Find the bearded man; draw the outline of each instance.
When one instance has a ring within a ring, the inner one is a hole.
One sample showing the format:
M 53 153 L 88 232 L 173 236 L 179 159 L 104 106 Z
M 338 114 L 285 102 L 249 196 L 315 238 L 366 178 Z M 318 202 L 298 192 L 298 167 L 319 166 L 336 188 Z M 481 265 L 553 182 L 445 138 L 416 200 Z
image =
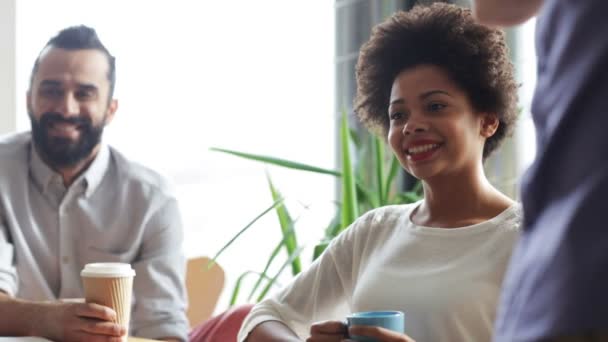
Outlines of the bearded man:
M 175 197 L 170 193 L 166 181 L 156 173 L 128 160 L 117 151 L 101 141 L 103 131 L 116 115 L 118 103 L 113 97 L 115 81 L 115 59 L 101 42 L 94 29 L 84 26 L 65 28 L 47 43 L 40 53 L 34 65 L 27 94 L 27 106 L 31 124 L 31 132 L 11 135 L 0 139 L 0 318 L 0 336 L 39 336 L 58 341 L 119 341 L 128 329 L 113 322 L 116 313 L 108 307 L 62 300 L 83 297 L 80 272 L 85 264 L 93 262 L 129 262 L 135 270 L 130 335 L 173 341 L 187 340 L 188 324 L 186 316 L 185 259 L 181 248 L 183 235 L 180 215 Z

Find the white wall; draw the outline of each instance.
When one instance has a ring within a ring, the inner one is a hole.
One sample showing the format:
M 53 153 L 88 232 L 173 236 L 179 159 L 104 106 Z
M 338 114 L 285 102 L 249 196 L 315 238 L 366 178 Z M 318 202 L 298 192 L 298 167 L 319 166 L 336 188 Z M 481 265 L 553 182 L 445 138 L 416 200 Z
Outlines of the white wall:
M 12 132 L 16 129 L 16 62 L 15 58 L 16 54 L 16 0 L 2 0 L 0 3 L 0 101 L 0 134 Z

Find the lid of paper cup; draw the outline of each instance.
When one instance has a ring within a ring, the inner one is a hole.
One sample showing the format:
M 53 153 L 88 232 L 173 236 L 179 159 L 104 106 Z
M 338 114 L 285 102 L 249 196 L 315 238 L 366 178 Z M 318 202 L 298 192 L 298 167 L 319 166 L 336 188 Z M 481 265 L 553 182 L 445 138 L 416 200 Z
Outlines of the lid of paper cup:
M 84 269 L 80 272 L 82 277 L 122 277 L 135 276 L 135 272 L 128 263 L 90 263 L 85 265 Z

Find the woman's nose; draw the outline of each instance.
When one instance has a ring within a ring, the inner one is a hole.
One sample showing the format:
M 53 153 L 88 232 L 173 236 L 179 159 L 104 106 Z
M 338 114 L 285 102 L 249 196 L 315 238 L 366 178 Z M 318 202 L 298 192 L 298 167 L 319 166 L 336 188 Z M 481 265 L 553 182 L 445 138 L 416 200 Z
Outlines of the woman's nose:
M 416 118 L 410 117 L 409 121 L 404 125 L 403 132 L 401 132 L 405 135 L 409 135 L 415 133 L 419 133 L 426 132 L 428 129 L 428 124 L 422 120 Z

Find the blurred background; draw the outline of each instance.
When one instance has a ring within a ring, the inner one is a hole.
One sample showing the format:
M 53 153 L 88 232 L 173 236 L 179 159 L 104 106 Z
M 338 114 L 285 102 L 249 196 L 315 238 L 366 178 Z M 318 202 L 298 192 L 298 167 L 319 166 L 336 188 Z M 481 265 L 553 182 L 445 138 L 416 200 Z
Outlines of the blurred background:
M 120 101 L 117 116 L 105 132 L 104 141 L 114 146 L 128 157 L 165 175 L 173 184 L 182 210 L 186 239 L 183 247 L 188 257 L 212 256 L 257 215 L 273 203 L 266 180 L 267 172 L 283 195 L 292 216 L 298 220 L 298 240 L 304 247 L 302 260 L 305 265 L 311 262 L 310 252 L 335 214 L 340 190 L 335 177 L 280 168 L 211 151 L 211 146 L 293 160 L 329 169 L 338 169 L 340 162 L 338 126 L 341 113 L 351 111 L 355 89 L 354 70 L 360 45 L 368 39 L 371 27 L 395 11 L 410 8 L 418 1 L 392 0 L 247 0 L 217 1 L 175 0 L 53 0 L 0 0 L 0 98 L 0 134 L 30 130 L 24 99 L 33 62 L 48 39 L 67 26 L 83 24 L 95 27 L 103 43 L 117 59 L 117 79 L 115 97 Z M 486 165 L 489 178 L 508 195 L 517 198 L 519 178 L 534 156 L 534 137 L 529 108 L 535 77 L 534 24 L 533 20 L 506 32 L 520 83 L 521 116 L 515 134 Z M 267 215 L 257 222 L 220 256 L 219 261 L 226 273 L 226 284 L 216 311 L 225 310 L 237 277 L 249 270 L 261 271 L 271 251 L 282 238 L 274 215 Z M 404 174 L 398 185 L 406 190 L 413 184 Z M 454 1 L 463 6 L 470 6 L 469 1 Z

